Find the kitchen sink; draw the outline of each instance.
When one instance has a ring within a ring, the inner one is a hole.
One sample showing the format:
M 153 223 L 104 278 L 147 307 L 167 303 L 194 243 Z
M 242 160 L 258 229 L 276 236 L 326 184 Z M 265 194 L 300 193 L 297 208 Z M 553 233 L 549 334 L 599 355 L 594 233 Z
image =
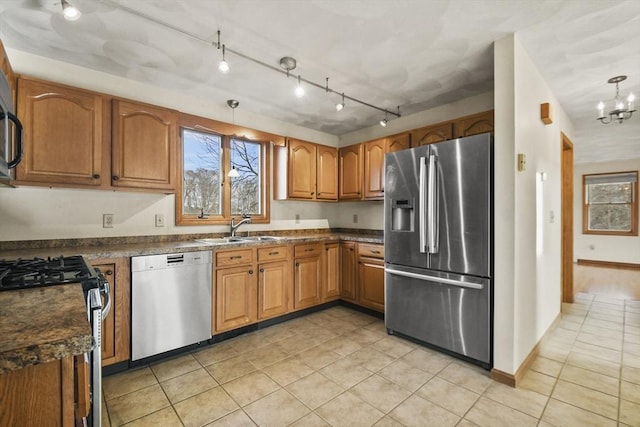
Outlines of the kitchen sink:
M 243 237 L 235 236 L 233 237 L 209 238 L 200 239 L 196 239 L 195 242 L 213 245 L 218 244 L 226 244 L 247 242 L 274 241 L 280 240 L 280 237 L 270 236 L 251 236 Z

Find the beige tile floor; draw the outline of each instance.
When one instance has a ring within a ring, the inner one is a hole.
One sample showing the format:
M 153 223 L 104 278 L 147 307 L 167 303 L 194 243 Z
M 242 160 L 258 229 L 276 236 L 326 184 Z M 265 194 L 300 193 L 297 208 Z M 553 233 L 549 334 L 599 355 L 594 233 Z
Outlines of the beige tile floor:
M 542 344 L 540 355 L 517 389 L 492 381 L 486 371 L 456 359 L 386 334 L 383 321 L 343 307 L 335 307 L 274 326 L 159 363 L 107 377 L 104 381 L 104 426 L 408 426 L 640 426 L 640 301 L 579 294 L 574 304 L 565 304 L 559 325 Z

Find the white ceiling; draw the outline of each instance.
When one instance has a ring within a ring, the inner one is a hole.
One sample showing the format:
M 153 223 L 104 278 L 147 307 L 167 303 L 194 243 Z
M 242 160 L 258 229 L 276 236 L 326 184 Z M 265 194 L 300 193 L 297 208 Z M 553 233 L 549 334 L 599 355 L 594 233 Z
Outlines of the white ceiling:
M 596 102 L 613 98 L 615 86 L 606 83 L 609 78 L 624 73 L 629 79 L 621 84 L 621 93 L 640 95 L 640 0 L 201 0 L 68 0 L 84 13 L 77 22 L 64 21 L 59 0 L 0 0 L 0 36 L 7 47 L 174 89 L 224 105 L 227 99 L 239 99 L 240 107 L 259 114 L 336 135 L 375 125 L 385 114 L 368 107 L 349 103 L 340 114 L 333 108 L 339 97 L 315 88 L 307 88 L 307 96 L 299 100 L 292 95 L 295 81 L 230 53 L 226 55 L 232 71 L 224 76 L 216 70 L 222 53 L 214 47 L 217 30 L 221 30 L 222 42 L 232 49 L 276 67 L 281 57 L 292 56 L 299 62 L 294 74 L 323 85 L 328 76 L 330 88 L 367 102 L 406 115 L 489 91 L 493 88 L 493 41 L 515 32 L 573 121 L 576 163 L 640 158 L 640 112 L 626 123 L 603 125 L 596 121 Z M 153 19 L 145 19 L 125 9 L 131 9 Z M 167 27 L 179 28 L 194 38 Z

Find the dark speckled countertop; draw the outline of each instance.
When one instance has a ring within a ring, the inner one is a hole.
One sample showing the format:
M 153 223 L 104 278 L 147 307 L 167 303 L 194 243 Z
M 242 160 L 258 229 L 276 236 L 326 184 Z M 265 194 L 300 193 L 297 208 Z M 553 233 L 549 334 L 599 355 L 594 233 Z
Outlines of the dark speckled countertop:
M 59 245 L 47 241 L 40 245 L 35 241 L 27 241 L 23 247 L 0 247 L 0 259 L 29 258 L 37 257 L 82 255 L 90 259 L 103 259 L 181 252 L 228 249 L 259 245 L 266 246 L 285 244 L 336 241 L 351 241 L 363 243 L 383 244 L 382 234 L 340 232 L 304 234 L 300 233 L 292 234 L 285 234 L 270 232 L 256 233 L 279 237 L 276 241 L 257 241 L 207 244 L 196 240 L 209 237 L 200 235 L 186 240 L 184 236 L 175 236 L 175 240 L 164 240 L 155 241 L 142 238 L 100 239 L 83 239 L 64 241 Z
M 93 339 L 87 315 L 81 284 L 68 284 L 38 288 L 0 292 L 0 374 L 28 366 L 57 360 L 68 356 L 81 354 L 90 351 L 93 345 Z

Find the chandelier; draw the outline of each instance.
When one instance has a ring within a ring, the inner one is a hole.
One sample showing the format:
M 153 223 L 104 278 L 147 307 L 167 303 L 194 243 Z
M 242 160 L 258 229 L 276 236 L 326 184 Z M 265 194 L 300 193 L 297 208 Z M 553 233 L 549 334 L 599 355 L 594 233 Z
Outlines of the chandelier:
M 619 91 L 619 82 L 626 80 L 627 76 L 621 75 L 609 79 L 607 83 L 616 84 L 616 93 L 615 98 L 606 105 L 601 100 L 597 106 L 598 110 L 598 115 L 597 119 L 601 121 L 604 124 L 608 124 L 617 121 L 621 123 L 625 120 L 631 118 L 633 112 L 635 111 L 634 106 L 634 95 L 630 93 L 625 101 L 620 98 Z M 608 118 L 605 114 L 605 107 L 608 111 Z

